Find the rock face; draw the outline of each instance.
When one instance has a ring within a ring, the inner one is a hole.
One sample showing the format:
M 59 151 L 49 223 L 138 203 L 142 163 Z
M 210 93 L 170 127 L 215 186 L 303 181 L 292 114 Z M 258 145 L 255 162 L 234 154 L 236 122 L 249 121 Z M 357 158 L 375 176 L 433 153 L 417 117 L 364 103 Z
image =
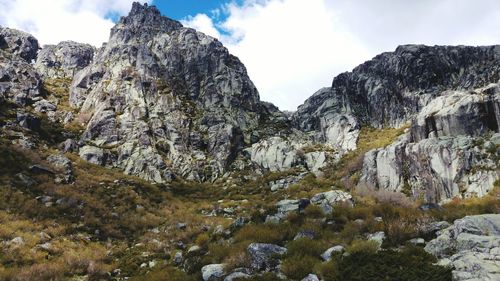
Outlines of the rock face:
M 96 164 L 121 169 L 126 173 L 159 183 L 178 177 L 198 181 L 212 181 L 234 172 L 253 170 L 256 175 L 293 169 L 297 176 L 286 176 L 268 183 L 272 190 L 276 191 L 297 183 L 309 173 L 321 176 L 323 168 L 338 160 L 347 152 L 356 149 L 361 127 L 386 128 L 408 126 L 407 132 L 391 145 L 366 153 L 359 183 L 370 188 L 403 192 L 415 198 L 424 198 L 427 203 L 441 203 L 455 197 L 482 196 L 489 192 L 499 176 L 500 110 L 500 46 L 479 47 L 406 45 L 398 47 L 395 51 L 381 54 L 348 72 L 334 78 L 331 87 L 320 89 L 292 114 L 285 114 L 271 104 L 262 102 L 242 63 L 217 40 L 165 17 L 154 7 L 134 3 L 129 15 L 122 18 L 111 31 L 109 41 L 97 50 L 91 46 L 68 41 L 44 47 L 41 51 L 35 38 L 27 33 L 0 27 L 0 101 L 8 101 L 24 108 L 17 109 L 18 123 L 27 129 L 39 130 L 42 120 L 37 115 L 47 116 L 50 121 L 85 127 L 81 135 L 67 135 L 75 140 L 65 151 L 78 152 L 81 158 Z M 327 213 L 332 212 L 331 203 L 324 198 L 315 203 Z M 23 141 L 24 147 L 32 147 L 29 142 Z
M 41 98 L 41 81 L 39 75 L 30 64 L 36 57 L 39 48 L 37 40 L 32 36 L 24 32 L 7 28 L 0 28 L 0 97 L 16 104 L 20 106 L 24 106 Z
M 0 48 L 5 50 L 12 54 L 13 56 L 18 57 L 29 63 L 36 59 L 39 47 L 38 40 L 31 35 L 25 32 L 13 29 L 0 27 Z
M 68 77 L 72 78 L 75 74 L 78 71 L 89 65 L 93 58 L 95 50 L 91 45 L 78 43 L 70 41 L 64 41 L 56 45 L 45 45 L 41 51 L 38 54 L 35 67 L 42 76 L 53 79 L 55 78 Z
M 465 47 L 409 45 L 397 47 L 395 52 L 383 53 L 357 67 L 353 71 L 339 75 L 333 80 L 332 87 L 321 90 L 306 101 L 293 116 L 294 125 L 304 131 L 313 132 L 319 140 L 340 142 L 334 139 L 343 135 L 342 140 L 349 140 L 355 133 L 358 124 L 369 125 L 379 128 L 384 126 L 399 127 L 408 121 L 413 115 L 417 113 L 434 98 L 441 95 L 445 90 L 456 89 L 472 89 L 482 87 L 498 81 L 499 75 L 500 46 L 480 47 Z M 333 130 L 341 133 L 328 135 L 328 130 Z M 334 127 L 346 129 L 342 133 Z M 349 144 L 343 146 L 349 149 Z M 346 130 L 352 134 L 345 134 Z
M 109 42 L 97 51 L 92 63 L 76 74 L 71 87 L 70 104 L 80 109 L 81 114 L 88 122 L 82 140 L 105 151 L 112 160 L 108 165 L 121 168 L 128 174 L 137 175 L 148 180 L 159 182 L 172 178 L 173 174 L 195 180 L 207 180 L 216 178 L 229 168 L 241 149 L 257 137 L 259 124 L 278 114 L 278 110 L 260 102 L 257 90 L 248 77 L 244 66 L 237 58 L 229 54 L 219 41 L 195 30 L 183 27 L 179 22 L 163 17 L 156 8 L 135 3 L 129 15 L 121 19 L 111 32 Z
M 438 263 L 454 267 L 453 274 L 454 280 L 500 280 L 500 214 L 489 214 L 487 215 L 468 216 L 462 219 L 456 220 L 453 225 L 442 231 L 438 237 L 427 244 L 425 250 L 441 259 Z
M 500 93 L 498 84 L 492 84 L 488 86 L 472 91 L 454 91 L 444 93 L 426 105 L 413 120 L 410 131 L 391 145 L 383 148 L 370 151 L 365 156 L 361 183 L 375 188 L 396 191 L 404 190 L 415 198 L 423 195 L 427 202 L 442 202 L 455 197 L 462 197 L 483 196 L 488 193 L 499 176 L 498 163 L 498 150 L 496 142 L 498 138 L 500 114 Z
M 498 149 L 495 145 L 487 148 L 474 145 L 483 141 L 489 141 L 493 134 L 499 132 L 500 116 L 499 74 L 500 47 L 435 47 L 409 45 L 398 47 L 395 52 L 384 53 L 357 67 L 352 72 L 341 74 L 335 78 L 330 88 L 321 89 L 304 103 L 292 116 L 293 125 L 311 136 L 314 141 L 330 144 L 342 153 L 355 148 L 360 126 L 383 127 L 398 127 L 411 123 L 408 133 L 388 147 L 370 151 L 365 157 L 360 184 L 375 189 L 402 191 L 415 198 L 423 195 L 427 202 L 444 202 L 454 197 L 483 196 L 491 189 L 495 180 L 499 178 L 498 159 Z

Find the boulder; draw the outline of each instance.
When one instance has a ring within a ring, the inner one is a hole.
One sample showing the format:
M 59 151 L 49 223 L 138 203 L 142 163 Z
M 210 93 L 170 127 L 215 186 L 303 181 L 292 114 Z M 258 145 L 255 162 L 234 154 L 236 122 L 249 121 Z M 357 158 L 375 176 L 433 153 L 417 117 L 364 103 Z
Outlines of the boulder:
M 385 233 L 382 231 L 378 231 L 380 232 L 372 233 L 367 235 L 367 239 L 371 241 L 375 241 L 378 244 L 379 248 L 381 247 L 386 237 Z
M 32 187 L 36 185 L 37 183 L 35 180 L 28 176 L 22 173 L 19 173 L 15 175 L 16 180 L 18 180 L 20 184 L 21 184 L 25 187 Z
M 320 281 L 317 275 L 313 274 L 308 274 L 306 277 L 301 280 L 302 281 Z
M 35 102 L 33 105 L 35 111 L 42 113 L 52 112 L 56 110 L 57 108 L 57 106 L 44 99 L 42 99 L 40 100 Z
M 424 239 L 422 238 L 416 238 L 408 240 L 408 244 L 409 243 L 413 245 L 420 246 L 424 246 L 426 244 Z
M 173 258 L 173 260 L 174 264 L 178 266 L 182 264 L 184 260 L 182 252 L 178 251 L 179 252 L 176 252 Z
M 84 146 L 80 148 L 79 152 L 79 156 L 86 161 L 98 165 L 104 165 L 106 160 L 106 156 L 104 150 L 100 148 L 92 146 Z
M 316 233 L 314 231 L 310 230 L 301 230 L 303 231 L 299 231 L 295 236 L 293 240 L 296 240 L 304 238 L 309 239 L 315 239 L 316 235 Z
M 329 205 L 331 206 L 343 203 L 353 204 L 352 195 L 346 192 L 339 190 L 332 190 L 330 191 L 324 192 L 316 194 L 311 198 L 311 203 L 313 204 L 322 206 L 323 205 Z
M 321 254 L 321 258 L 325 261 L 329 261 L 331 260 L 331 256 L 335 253 L 341 253 L 345 251 L 344 247 L 340 245 L 336 245 L 338 246 L 334 246 L 328 249 L 324 252 Z
M 49 169 L 49 168 L 42 165 L 35 164 L 35 165 L 30 166 L 29 169 L 33 174 L 46 174 L 51 175 L 55 173 Z
M 252 243 L 248 246 L 247 250 L 250 257 L 251 265 L 252 269 L 259 271 L 271 271 L 275 270 L 279 263 L 279 257 L 287 253 L 287 249 L 274 244 L 256 243 Z
M 39 46 L 37 39 L 31 35 L 25 32 L 9 28 L 0 27 L 0 37 L 5 44 L 1 49 L 5 49 L 14 55 L 24 60 L 29 63 L 36 59 Z
M 35 131 L 39 131 L 41 127 L 41 120 L 37 117 L 31 114 L 24 112 L 19 111 L 18 113 L 17 111 L 17 121 L 21 127 L 23 127 L 27 129 Z
M 201 271 L 202 273 L 202 277 L 204 281 L 209 281 L 222 280 L 222 277 L 225 275 L 224 270 L 225 265 L 223 264 L 210 264 L 202 267 Z
M 224 281 L 235 281 L 235 280 L 251 278 L 252 276 L 249 274 L 241 272 L 234 272 L 228 275 L 224 278 Z
M 67 139 L 59 145 L 59 149 L 64 153 L 70 152 L 74 152 L 78 150 L 79 145 L 78 144 L 75 140 L 71 139 Z
M 59 169 L 62 170 L 61 174 L 57 176 L 56 181 L 60 183 L 69 183 L 73 182 L 74 178 L 72 164 L 71 162 L 68 158 L 61 154 L 53 154 L 53 155 L 48 156 L 47 161 Z
M 282 218 L 286 216 L 288 213 L 295 212 L 303 211 L 309 204 L 310 203 L 309 199 L 287 199 L 279 201 L 276 205 L 277 207 L 277 215 Z

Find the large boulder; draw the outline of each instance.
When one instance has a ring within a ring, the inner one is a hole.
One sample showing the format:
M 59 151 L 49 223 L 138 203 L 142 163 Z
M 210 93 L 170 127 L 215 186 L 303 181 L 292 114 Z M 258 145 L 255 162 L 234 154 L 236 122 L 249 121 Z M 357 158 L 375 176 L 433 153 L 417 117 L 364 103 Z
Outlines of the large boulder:
M 484 215 L 468 216 L 455 221 L 453 225 L 443 230 L 437 238 L 431 241 L 426 245 L 425 250 L 439 258 L 440 258 L 439 264 L 453 267 L 453 276 L 455 280 L 500 280 L 500 214 L 488 214 Z
M 247 250 L 250 257 L 252 270 L 261 271 L 272 271 L 276 269 L 279 264 L 279 258 L 287 253 L 287 249 L 273 244 L 256 243 L 252 243 L 248 246 Z
M 31 35 L 25 32 L 18 30 L 7 28 L 0 27 L 0 49 L 5 50 L 15 56 L 20 58 L 29 63 L 36 59 L 39 46 L 37 39 Z
M 222 278 L 225 274 L 224 269 L 225 265 L 223 264 L 210 264 L 202 267 L 201 271 L 202 273 L 202 277 L 204 281 L 212 281 L 221 280 Z
M 35 59 L 39 48 L 37 40 L 32 36 L 24 32 L 12 29 L 0 27 L 0 97 L 21 106 L 25 106 L 41 98 L 41 81 L 39 76 L 31 64 L 31 61 Z
M 302 199 L 287 199 L 279 201 L 276 205 L 277 209 L 277 216 L 281 218 L 285 217 L 290 213 L 303 211 L 310 203 L 309 199 L 304 198 Z

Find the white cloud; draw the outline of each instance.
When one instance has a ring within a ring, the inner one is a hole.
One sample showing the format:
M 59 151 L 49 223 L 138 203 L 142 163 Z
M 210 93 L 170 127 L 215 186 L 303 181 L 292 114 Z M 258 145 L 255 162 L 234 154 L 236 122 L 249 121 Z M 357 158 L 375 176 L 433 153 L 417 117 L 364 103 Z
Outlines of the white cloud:
M 183 23 L 220 39 L 232 53 L 238 56 L 247 67 L 250 76 L 257 86 L 263 100 L 271 101 L 282 109 L 293 110 L 319 88 L 330 85 L 333 77 L 341 72 L 349 70 L 381 52 L 394 50 L 397 45 L 409 43 L 451 45 L 489 45 L 500 43 L 500 0 L 421 0 L 415 1 L 393 0 L 226 0 L 232 2 L 213 11 L 187 17 Z M 64 40 L 71 40 L 88 43 L 98 46 L 107 41 L 113 22 L 107 18 L 110 14 L 123 15 L 128 12 L 134 0 L 0 0 L 0 25 L 24 30 L 36 36 L 42 44 L 54 44 Z M 149 3 L 153 0 L 140 0 Z
M 208 15 L 204 14 L 198 14 L 195 16 L 188 16 L 185 20 L 181 20 L 182 24 L 203 32 L 204 33 L 215 38 L 221 38 L 222 36 L 218 29 L 216 28 L 212 19 Z
M 23 30 L 32 34 L 39 40 L 41 44 L 55 44 L 64 40 L 70 40 L 87 43 L 97 46 L 108 40 L 110 30 L 114 23 L 106 17 L 111 14 L 117 14 L 122 15 L 127 13 L 130 9 L 131 5 L 134 0 L 53 0 L 49 1 L 31 0 L 0 0 L 0 25 Z M 151 0 L 141 2 L 151 2 Z
M 293 110 L 315 91 L 321 87 L 330 85 L 333 77 L 342 72 L 347 71 L 381 52 L 394 50 L 398 45 L 413 43 L 433 45 L 481 45 L 498 44 L 500 40 L 500 0 L 421 0 L 417 1 L 387 0 L 374 1 L 370 0 L 246 0 L 241 4 L 232 3 L 225 6 L 226 19 L 215 23 L 205 13 L 188 18 L 184 23 L 220 39 L 232 53 L 238 56 L 247 67 L 250 76 L 259 90 L 262 99 L 273 102 L 282 109 Z M 221 35 L 216 28 L 224 31 Z

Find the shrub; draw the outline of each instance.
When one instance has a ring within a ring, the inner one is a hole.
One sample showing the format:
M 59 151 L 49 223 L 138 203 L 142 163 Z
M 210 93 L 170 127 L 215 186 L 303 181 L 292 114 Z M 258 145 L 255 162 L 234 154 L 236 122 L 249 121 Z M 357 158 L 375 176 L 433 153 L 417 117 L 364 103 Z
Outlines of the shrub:
M 306 238 L 302 238 L 292 241 L 287 244 L 288 254 L 290 256 L 306 256 L 319 257 L 327 248 L 326 241 L 322 240 L 314 240 Z
M 307 206 L 304 211 L 305 216 L 309 217 L 310 218 L 320 218 L 324 216 L 324 213 L 320 206 L 311 204 Z
M 206 247 L 208 244 L 210 240 L 210 237 L 208 233 L 200 233 L 202 234 L 198 235 L 195 241 L 195 244 L 201 247 Z
M 418 210 L 411 208 L 404 208 L 395 206 L 388 204 L 381 204 L 375 208 L 375 212 L 383 218 L 383 229 L 388 238 L 384 242 L 390 245 L 398 245 L 412 238 L 417 237 L 423 224 L 429 220 L 427 216 Z
M 295 255 L 297 256 L 292 256 L 284 259 L 281 266 L 281 269 L 286 276 L 290 278 L 300 280 L 306 276 L 311 273 L 315 265 L 321 262 L 318 258 L 309 256 Z
M 399 206 L 408 207 L 412 206 L 414 204 L 404 193 L 387 190 L 381 189 L 375 189 L 375 187 L 364 184 L 359 184 L 356 188 L 356 195 L 364 197 L 370 197 L 374 199 L 379 203 L 383 204 L 385 203 Z
M 143 276 L 134 277 L 129 280 L 134 281 L 167 281 L 165 280 L 172 281 L 193 281 L 198 280 L 194 276 L 190 276 L 186 273 L 176 268 L 170 267 L 162 269 L 153 271 Z
M 352 242 L 347 248 L 347 252 L 351 254 L 362 253 L 368 254 L 372 254 L 377 252 L 379 247 L 378 243 L 376 241 L 368 240 L 357 239 Z
M 286 240 L 292 239 L 296 232 L 296 227 L 295 227 L 289 223 L 283 223 L 281 224 L 273 224 L 251 225 L 246 225 L 239 230 L 235 235 L 235 240 L 239 242 L 243 241 L 247 241 L 263 243 L 267 243 L 282 244 Z
M 421 248 L 412 247 L 406 248 L 399 252 L 391 250 L 380 251 L 376 253 L 356 252 L 344 257 L 335 257 L 335 259 L 320 268 L 320 273 L 325 281 L 353 281 L 376 280 L 385 280 L 389 281 L 410 280 L 443 281 L 452 281 L 451 269 L 432 264 L 437 260 L 433 256 L 427 253 Z

